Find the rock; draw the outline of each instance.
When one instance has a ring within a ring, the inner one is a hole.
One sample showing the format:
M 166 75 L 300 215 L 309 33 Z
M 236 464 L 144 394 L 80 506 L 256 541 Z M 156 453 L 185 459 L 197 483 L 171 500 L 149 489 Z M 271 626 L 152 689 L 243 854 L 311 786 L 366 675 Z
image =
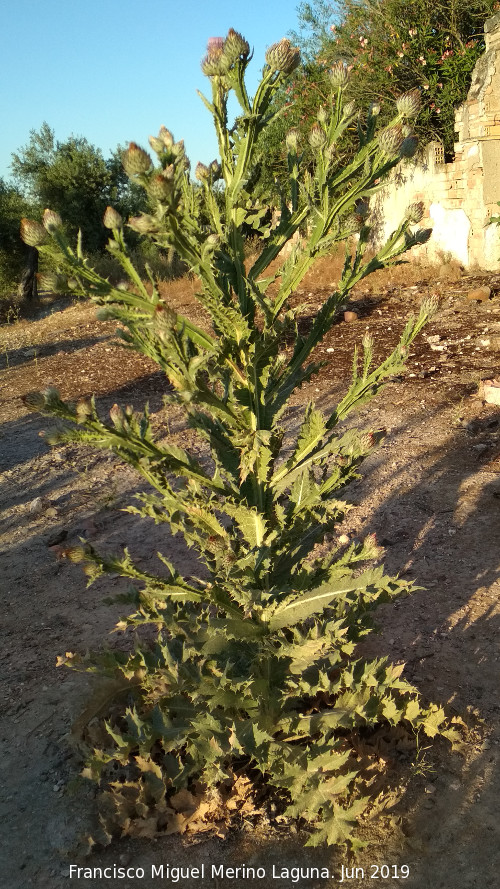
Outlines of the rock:
M 487 403 L 500 405 L 500 380 L 495 379 L 493 380 L 485 380 L 481 382 L 479 387 L 478 396 Z
M 486 286 L 482 286 L 472 290 L 467 293 L 467 298 L 472 301 L 484 302 L 490 299 L 492 292 L 490 287 Z
M 42 497 L 37 497 L 29 503 L 27 508 L 29 513 L 33 515 L 39 515 L 43 511 L 44 507 L 44 502 Z
M 347 310 L 344 313 L 344 321 L 347 322 L 353 322 L 357 321 L 359 316 L 358 315 L 355 311 Z

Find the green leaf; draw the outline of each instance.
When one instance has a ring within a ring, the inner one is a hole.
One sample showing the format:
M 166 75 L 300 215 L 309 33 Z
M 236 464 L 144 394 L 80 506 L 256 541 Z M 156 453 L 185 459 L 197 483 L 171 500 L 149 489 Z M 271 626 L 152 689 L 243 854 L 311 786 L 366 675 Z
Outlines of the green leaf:
M 330 845 L 345 845 L 349 842 L 353 845 L 353 832 L 357 826 L 360 818 L 367 808 L 368 798 L 356 799 L 353 804 L 345 808 L 333 802 L 329 811 L 323 813 L 322 822 L 306 843 L 306 846 L 317 846 L 324 842 Z
M 268 531 L 266 521 L 256 508 L 249 508 L 242 505 L 232 505 L 226 501 L 224 510 L 236 523 L 246 542 L 250 548 L 258 548 L 263 545 Z
M 263 614 L 263 619 L 268 619 L 269 627 L 271 631 L 296 624 L 305 620 L 313 615 L 322 613 L 335 598 L 339 598 L 350 592 L 363 590 L 366 585 L 363 581 L 364 575 L 361 575 L 358 579 L 341 581 L 337 584 L 328 583 L 304 593 L 297 598 L 288 597 L 285 603 L 269 609 Z

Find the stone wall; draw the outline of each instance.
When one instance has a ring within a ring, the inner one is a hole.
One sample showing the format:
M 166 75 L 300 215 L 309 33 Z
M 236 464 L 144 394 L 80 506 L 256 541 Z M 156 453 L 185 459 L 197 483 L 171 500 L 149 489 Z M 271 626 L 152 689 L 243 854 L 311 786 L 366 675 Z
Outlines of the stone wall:
M 500 189 L 500 12 L 485 22 L 485 51 L 476 64 L 467 100 L 456 112 L 456 130 L 458 135 L 453 162 L 445 163 L 442 147 L 439 143 L 429 143 L 421 157 L 407 162 L 395 170 L 387 185 L 373 201 L 377 228 L 377 243 L 383 243 L 402 217 L 407 206 L 414 201 L 423 201 L 426 213 L 420 225 L 434 230 L 428 243 L 412 251 L 416 258 L 432 263 L 456 259 L 466 268 L 500 270 L 500 227 L 488 224 L 490 217 L 499 213 Z

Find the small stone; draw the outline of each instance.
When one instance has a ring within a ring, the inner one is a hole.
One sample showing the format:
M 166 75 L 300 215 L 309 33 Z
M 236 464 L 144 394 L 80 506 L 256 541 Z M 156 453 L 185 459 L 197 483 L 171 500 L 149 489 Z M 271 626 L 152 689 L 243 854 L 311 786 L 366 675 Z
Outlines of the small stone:
M 496 379 L 492 380 L 486 380 L 481 382 L 478 393 L 478 397 L 483 399 L 487 403 L 500 405 L 500 381 Z
M 33 515 L 38 515 L 43 511 L 44 505 L 42 497 L 38 497 L 31 501 L 28 505 L 28 512 Z
M 435 792 L 436 788 L 433 784 L 430 783 L 425 786 L 425 792 L 429 794 L 433 794 Z
M 467 298 L 472 301 L 484 302 L 490 299 L 492 292 L 490 287 L 486 286 L 482 286 L 472 290 L 467 293 Z
M 347 310 L 344 313 L 344 321 L 349 323 L 357 321 L 359 316 L 358 315 L 355 311 Z

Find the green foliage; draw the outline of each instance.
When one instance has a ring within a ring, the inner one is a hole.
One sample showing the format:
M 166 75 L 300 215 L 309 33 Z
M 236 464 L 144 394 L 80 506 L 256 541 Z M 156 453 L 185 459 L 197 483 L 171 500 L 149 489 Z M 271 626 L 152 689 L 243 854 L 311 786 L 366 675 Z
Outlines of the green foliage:
M 127 601 L 135 607 L 117 629 L 156 627 L 156 641 L 149 645 L 139 639 L 133 653 L 113 651 L 85 660 L 69 654 L 61 661 L 112 676 L 121 692 L 128 681 L 135 704 L 106 724 L 108 742 L 95 743 L 86 772 L 108 788 L 103 798 L 101 841 L 130 828 L 131 813 L 149 820 L 153 804 L 165 814 L 165 795 L 181 788 L 220 785 L 234 777 L 236 764 L 283 795 L 288 817 L 302 817 L 315 829 L 309 842 L 358 843 L 352 832 L 367 803 L 363 768 L 348 743 L 349 732 L 383 723 L 404 723 L 431 736 L 447 731 L 442 710 L 422 707 L 417 692 L 386 659 L 369 661 L 356 655 L 356 643 L 371 630 L 374 607 L 411 591 L 411 585 L 373 565 L 380 553 L 372 537 L 344 548 L 325 542 L 346 514 L 345 490 L 382 436 L 375 432 L 341 429 L 340 422 L 379 391 L 386 380 L 402 369 L 410 346 L 434 308 L 428 303 L 406 326 L 394 351 L 378 366 L 373 365 L 371 340 L 365 337 L 362 356 L 355 355 L 352 382 L 340 403 L 322 411 L 309 402 L 292 444 L 285 437 L 284 415 L 291 396 L 320 369 L 313 351 L 334 322 L 353 285 L 375 270 L 399 261 L 398 257 L 429 234 L 412 228 L 415 206 L 376 255 L 368 258 L 368 200 L 408 148 L 402 133 L 411 99 L 396 114 L 389 128 L 377 133 L 373 115 L 359 131 L 359 151 L 347 166 L 337 165 L 337 147 L 357 112 L 344 104 L 344 70 L 332 79 L 329 109 L 309 132 L 313 165 L 304 166 L 295 132 L 287 133 L 289 188 L 277 213 L 265 197 L 259 173 L 257 140 L 272 118 L 272 100 L 298 62 L 298 53 L 286 39 L 268 49 L 262 77 L 253 100 L 247 94 L 244 75 L 249 59 L 249 44 L 233 30 L 225 40 L 212 40 L 202 66 L 211 83 L 211 97 L 202 99 L 214 118 L 221 159 L 195 169 L 200 186 L 190 181 L 183 145 L 164 127 L 149 141 L 157 159 L 133 142 L 123 154 L 124 170 L 148 195 L 151 211 L 130 219 L 127 226 L 163 248 L 173 248 L 200 280 L 197 300 L 211 321 L 211 331 L 174 311 L 159 295 L 154 276 L 145 284 L 132 264 L 120 215 L 109 207 L 103 219 L 112 232 L 108 247 L 130 281 L 117 288 L 91 268 L 80 247 L 72 251 L 57 213 L 45 211 L 43 225 L 24 220 L 23 236 L 56 262 L 58 276 L 70 275 L 76 292 L 88 293 L 101 308 L 101 317 L 117 319 L 124 345 L 154 359 L 171 385 L 165 403 L 180 405 L 203 446 L 199 459 L 173 441 L 155 439 L 148 414 L 115 405 L 106 421 L 91 400 L 65 404 L 54 389 L 27 398 L 28 405 L 62 421 L 48 441 L 78 441 L 112 451 L 135 469 L 149 485 L 129 511 L 181 534 L 196 555 L 199 576 L 184 577 L 163 554 L 158 575 L 137 567 L 129 555 L 102 556 L 87 545 L 68 551 L 69 558 L 83 563 L 90 582 L 108 572 L 130 579 Z M 341 279 L 304 336 L 298 332 L 300 309 L 290 300 L 313 261 L 351 234 Z M 243 231 L 249 227 L 261 235 L 261 249 L 251 262 L 245 259 Z M 234 128 L 228 127 L 227 102 L 232 90 L 242 110 Z M 108 783 L 110 762 L 124 766 L 123 782 Z M 282 249 L 301 229 L 308 233 L 285 257 Z
M 0 178 L 0 296 L 10 295 L 20 277 L 24 265 L 26 261 L 26 247 L 20 239 L 19 232 L 21 218 L 33 212 L 33 206 L 24 198 L 17 188 L 4 182 Z
M 38 132 L 32 131 L 27 145 L 14 154 L 11 167 L 15 178 L 29 200 L 41 207 L 50 207 L 64 216 L 69 236 L 74 237 L 80 228 L 86 249 L 92 252 L 104 248 L 106 240 L 106 231 L 102 223 L 103 212 L 111 201 L 129 215 L 143 208 L 144 198 L 137 188 L 128 184 L 120 160 L 121 152 L 119 147 L 108 161 L 103 158 L 102 153 L 84 138 L 72 136 L 64 142 L 56 141 L 54 132 L 45 122 Z
M 294 87 L 286 99 L 294 110 L 311 122 L 323 100 L 325 79 L 330 65 L 341 58 L 353 69 L 346 95 L 366 106 L 371 102 L 381 104 L 381 120 L 384 124 L 392 112 L 385 101 L 413 87 L 421 88 L 424 105 L 415 130 L 422 145 L 436 139 L 443 142 L 448 157 L 453 157 L 455 109 L 466 99 L 473 68 L 478 58 L 484 51 L 483 22 L 499 8 L 497 0 L 478 0 L 465 4 L 460 0 L 439 0 L 435 4 L 423 0 L 384 0 L 375 4 L 365 0 L 339 0 L 334 5 L 315 0 L 299 6 L 299 20 L 302 27 L 300 41 L 306 51 L 308 63 L 305 74 L 298 73 Z

